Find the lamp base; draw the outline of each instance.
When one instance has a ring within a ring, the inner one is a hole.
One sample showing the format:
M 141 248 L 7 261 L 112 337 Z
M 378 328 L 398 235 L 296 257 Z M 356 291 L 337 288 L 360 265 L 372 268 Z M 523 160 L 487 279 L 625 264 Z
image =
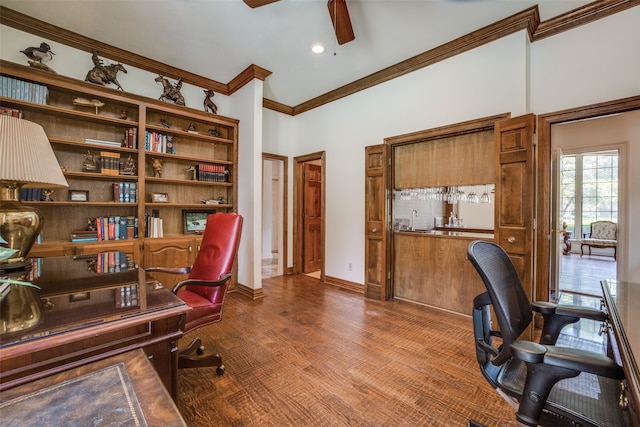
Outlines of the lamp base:
M 43 216 L 41 212 L 35 208 L 23 205 L 19 199 L 19 191 L 22 186 L 22 183 L 12 183 L 2 182 L 0 189 L 0 249 L 4 248 L 7 252 L 1 261 L 5 270 L 4 264 L 23 263 L 42 228 L 43 222 Z

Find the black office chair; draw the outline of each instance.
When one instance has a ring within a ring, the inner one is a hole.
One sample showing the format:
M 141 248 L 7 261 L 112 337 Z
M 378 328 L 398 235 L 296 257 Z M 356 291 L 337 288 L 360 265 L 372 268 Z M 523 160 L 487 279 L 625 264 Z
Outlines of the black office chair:
M 530 303 L 511 259 L 501 247 L 491 242 L 474 240 L 468 247 L 468 258 L 481 276 L 487 290 L 474 298 L 473 320 L 477 360 L 486 379 L 517 411 L 516 418 L 520 423 L 530 426 L 542 425 L 553 426 L 569 425 L 592 426 L 631 426 L 628 413 L 619 406 L 622 382 L 624 375 L 622 368 L 604 354 L 574 348 L 560 347 L 555 345 L 562 328 L 581 319 L 604 321 L 608 317 L 602 311 L 587 307 L 559 305 L 547 302 Z M 533 318 L 532 310 L 541 314 L 544 322 L 540 343 L 517 339 L 529 326 Z M 498 323 L 499 331 L 491 328 L 491 307 Z

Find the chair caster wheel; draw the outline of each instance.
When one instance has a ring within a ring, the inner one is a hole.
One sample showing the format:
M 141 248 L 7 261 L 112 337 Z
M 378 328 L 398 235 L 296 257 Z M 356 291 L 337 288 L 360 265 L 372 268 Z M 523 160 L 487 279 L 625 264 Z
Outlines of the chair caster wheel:
M 196 353 L 199 355 L 202 355 L 203 354 L 205 350 L 204 346 L 200 346 L 196 349 Z
M 226 366 L 222 365 L 216 368 L 216 374 L 219 376 L 223 375 L 225 371 L 225 367 Z

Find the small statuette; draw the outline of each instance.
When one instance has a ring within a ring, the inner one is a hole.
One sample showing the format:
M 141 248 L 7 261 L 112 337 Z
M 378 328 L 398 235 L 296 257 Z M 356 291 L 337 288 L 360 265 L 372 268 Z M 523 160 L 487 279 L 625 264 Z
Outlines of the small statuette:
M 152 166 L 154 173 L 154 177 L 159 178 L 161 177 L 163 164 L 161 159 L 156 158 L 152 158 Z

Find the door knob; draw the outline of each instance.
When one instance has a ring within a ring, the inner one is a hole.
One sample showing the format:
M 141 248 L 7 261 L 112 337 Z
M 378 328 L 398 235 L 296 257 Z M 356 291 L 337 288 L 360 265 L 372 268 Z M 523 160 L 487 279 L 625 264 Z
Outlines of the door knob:
M 506 240 L 510 243 L 514 243 L 516 242 L 516 238 L 513 236 L 511 236 Z

